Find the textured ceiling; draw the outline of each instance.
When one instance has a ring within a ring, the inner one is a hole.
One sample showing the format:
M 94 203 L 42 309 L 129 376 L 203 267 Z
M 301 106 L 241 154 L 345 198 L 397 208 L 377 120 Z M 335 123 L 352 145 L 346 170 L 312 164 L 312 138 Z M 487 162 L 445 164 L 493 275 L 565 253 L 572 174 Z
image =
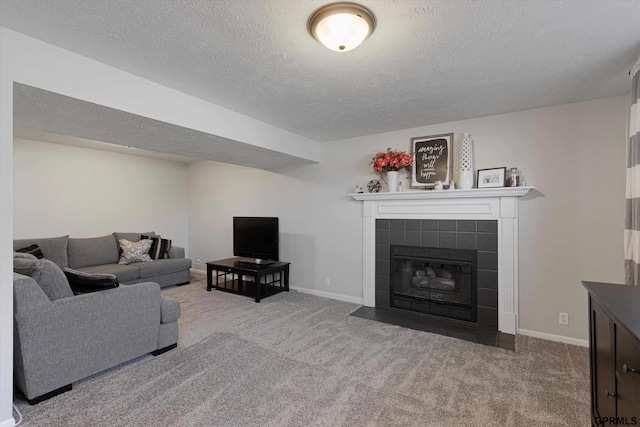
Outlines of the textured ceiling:
M 321 142 L 476 117 L 618 95 L 629 91 L 628 71 L 640 52 L 640 1 L 455 1 L 363 0 L 358 2 L 372 9 L 378 20 L 376 31 L 362 46 L 348 53 L 336 53 L 325 48 L 308 35 L 305 25 L 310 14 L 328 0 L 244 0 L 240 1 L 154 0 L 67 1 L 57 0 L 0 0 L 0 25 Z

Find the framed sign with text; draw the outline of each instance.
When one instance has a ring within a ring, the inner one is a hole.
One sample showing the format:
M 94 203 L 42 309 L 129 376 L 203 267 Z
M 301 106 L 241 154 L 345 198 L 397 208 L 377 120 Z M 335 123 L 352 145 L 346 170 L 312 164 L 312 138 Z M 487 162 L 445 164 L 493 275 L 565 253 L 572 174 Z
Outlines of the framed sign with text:
M 453 177 L 453 133 L 429 136 L 411 138 L 411 142 L 414 159 L 414 165 L 412 171 L 412 186 L 421 187 L 433 188 L 436 182 L 441 181 L 444 185 L 451 181 Z

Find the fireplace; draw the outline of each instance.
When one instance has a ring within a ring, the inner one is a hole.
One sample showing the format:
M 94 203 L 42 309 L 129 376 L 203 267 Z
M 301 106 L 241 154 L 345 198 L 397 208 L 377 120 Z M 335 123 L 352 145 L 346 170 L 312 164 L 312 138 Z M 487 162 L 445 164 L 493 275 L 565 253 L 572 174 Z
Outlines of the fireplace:
M 464 249 L 476 244 L 477 253 L 477 321 L 478 325 L 492 325 L 502 333 L 517 334 L 518 325 L 518 199 L 533 190 L 533 187 L 510 187 L 446 191 L 408 191 L 393 193 L 359 193 L 350 195 L 354 200 L 362 201 L 363 235 L 363 294 L 362 301 L 364 306 L 390 310 L 389 272 L 390 266 L 389 256 L 390 245 L 424 246 Z M 407 226 L 401 230 L 394 229 L 401 221 Z M 473 228 L 473 224 L 477 225 L 475 237 L 469 228 Z
M 477 323 L 477 251 L 469 249 L 456 249 L 395 245 L 390 246 L 390 307 L 410 311 Z

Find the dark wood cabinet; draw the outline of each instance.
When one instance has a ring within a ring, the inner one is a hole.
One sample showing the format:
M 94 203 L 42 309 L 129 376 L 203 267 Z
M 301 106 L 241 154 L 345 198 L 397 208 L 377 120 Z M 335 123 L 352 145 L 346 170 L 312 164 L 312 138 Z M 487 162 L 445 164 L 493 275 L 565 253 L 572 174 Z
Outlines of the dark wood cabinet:
M 640 425 L 640 288 L 628 286 L 589 282 L 583 282 L 589 293 L 590 340 L 591 393 L 592 424 L 596 426 L 611 425 Z

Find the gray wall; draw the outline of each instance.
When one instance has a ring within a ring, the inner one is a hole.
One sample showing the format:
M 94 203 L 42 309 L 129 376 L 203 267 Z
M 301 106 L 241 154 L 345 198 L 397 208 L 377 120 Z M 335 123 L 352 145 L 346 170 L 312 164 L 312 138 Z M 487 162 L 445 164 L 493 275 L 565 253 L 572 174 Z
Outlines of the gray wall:
M 14 238 L 49 237 L 69 234 L 73 237 L 94 237 L 109 234 L 115 231 L 154 231 L 172 240 L 176 246 L 187 247 L 188 225 L 188 170 L 186 164 L 175 162 L 16 138 L 14 144 Z
M 292 262 L 292 285 L 314 293 L 356 302 L 362 298 L 362 204 L 347 197 L 357 183 L 363 185 L 373 178 L 369 162 L 375 152 L 390 147 L 408 151 L 411 137 L 455 132 L 457 145 L 465 132 L 470 132 L 474 141 L 476 168 L 518 166 L 529 184 L 537 190 L 520 201 L 520 326 L 526 333 L 586 340 L 588 336 L 586 294 L 581 285 L 582 280 L 623 282 L 623 234 L 627 96 L 621 96 L 580 103 L 480 118 L 326 143 L 322 145 L 322 163 L 291 171 L 275 173 L 207 162 L 189 165 L 189 236 L 191 257 L 204 262 L 231 255 L 231 217 L 235 215 L 275 215 L 280 217 L 282 234 L 281 258 Z M 559 326 L 557 316 L 560 311 L 570 313 L 570 326 Z

